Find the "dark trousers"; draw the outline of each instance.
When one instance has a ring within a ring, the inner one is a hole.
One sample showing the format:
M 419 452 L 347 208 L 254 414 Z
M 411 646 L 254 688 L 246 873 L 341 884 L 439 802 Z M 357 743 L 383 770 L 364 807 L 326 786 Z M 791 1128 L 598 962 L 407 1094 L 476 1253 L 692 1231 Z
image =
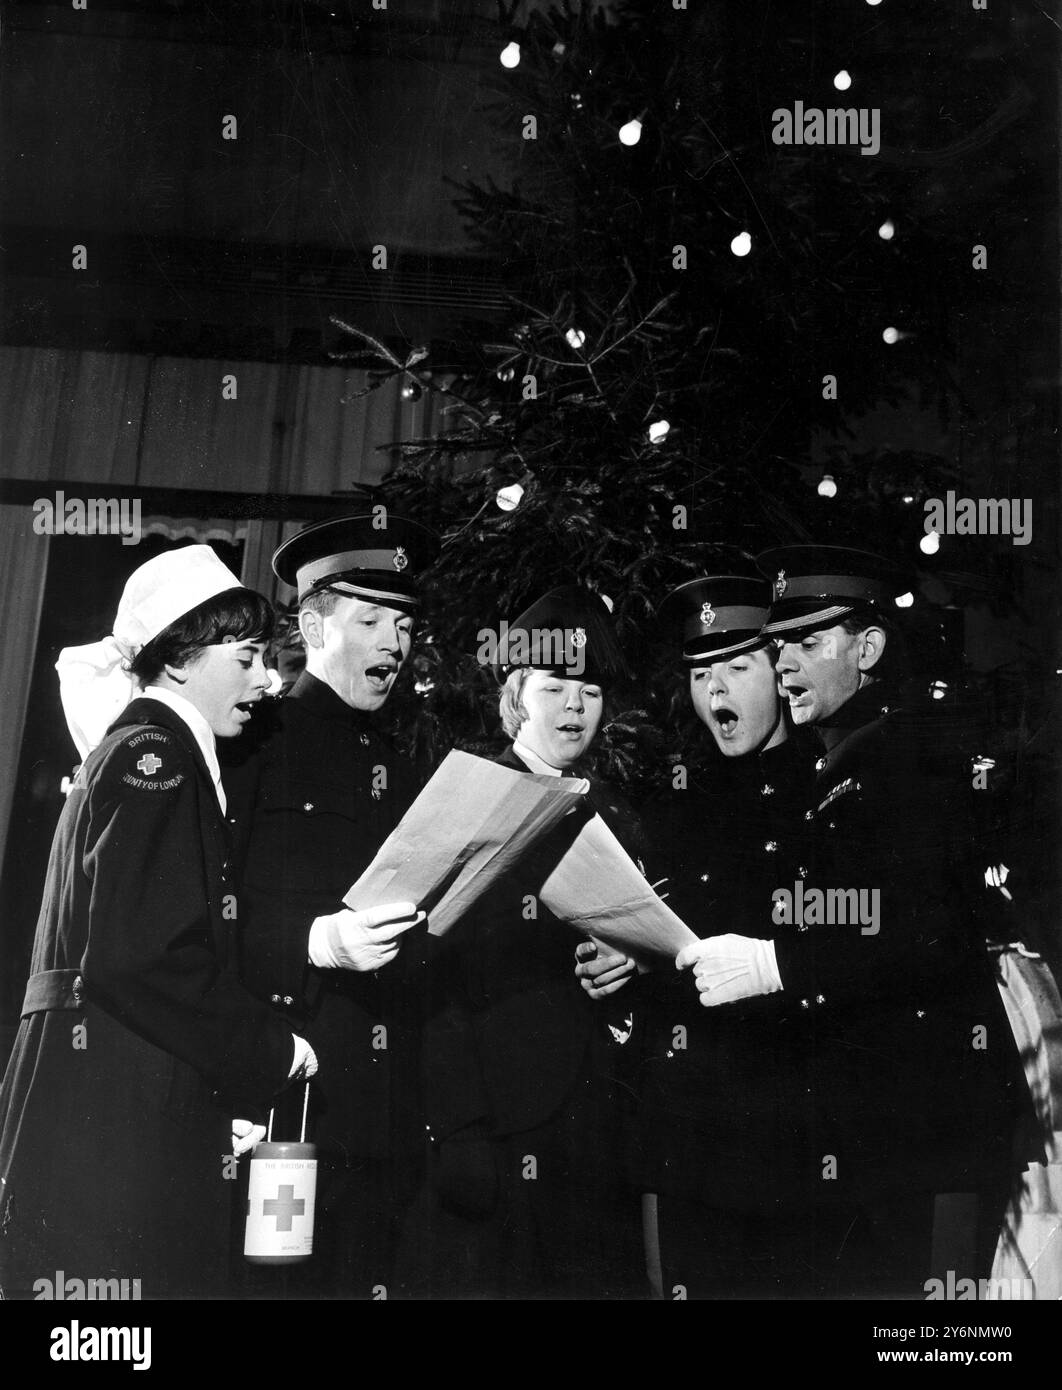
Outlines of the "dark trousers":
M 563 1300 L 647 1298 L 638 1195 L 627 1177 L 623 1143 L 625 1121 L 621 1101 L 610 1078 L 599 1075 L 587 1078 L 563 1107 L 542 1124 L 519 1133 L 482 1138 L 462 1152 L 445 1146 L 431 1155 L 427 1178 L 408 1218 L 399 1267 L 398 1286 L 409 1296 L 425 1298 Z
M 812 1206 L 802 1211 L 782 1208 L 747 1212 L 712 1208 L 677 1197 L 660 1195 L 657 1205 L 664 1299 L 925 1299 L 927 1279 L 946 1278 L 947 1270 L 932 1268 L 935 1194 L 924 1192 L 858 1206 L 842 1203 Z M 1006 1194 L 998 1183 L 981 1191 L 978 1230 L 970 1232 L 973 1267 L 956 1270 L 956 1276 L 979 1278 L 988 1276 Z

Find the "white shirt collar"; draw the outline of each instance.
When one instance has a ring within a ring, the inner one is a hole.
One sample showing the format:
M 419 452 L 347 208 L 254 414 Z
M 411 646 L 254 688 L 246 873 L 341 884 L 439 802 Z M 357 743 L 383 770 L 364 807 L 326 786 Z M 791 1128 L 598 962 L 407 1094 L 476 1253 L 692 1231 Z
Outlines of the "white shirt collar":
M 554 767 L 546 762 L 536 753 L 518 740 L 514 740 L 513 750 L 527 766 L 530 771 L 537 774 L 560 777 L 564 775 L 562 770 Z
M 186 724 L 201 751 L 213 781 L 217 796 L 223 815 L 228 807 L 222 783 L 219 762 L 217 757 L 215 736 L 205 717 L 195 705 L 184 697 L 158 685 L 150 685 L 141 691 L 143 697 L 154 699 L 168 707 Z

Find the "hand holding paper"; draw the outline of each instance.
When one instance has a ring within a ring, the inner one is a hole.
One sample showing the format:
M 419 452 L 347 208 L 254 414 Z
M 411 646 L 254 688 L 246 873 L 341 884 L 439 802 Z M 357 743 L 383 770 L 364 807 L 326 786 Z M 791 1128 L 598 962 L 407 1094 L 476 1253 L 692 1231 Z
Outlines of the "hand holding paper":
M 311 963 L 321 968 L 337 968 L 365 972 L 377 970 L 394 958 L 399 948 L 398 936 L 424 919 L 425 914 L 417 911 L 414 902 L 403 901 L 383 904 L 358 911 L 347 908 L 314 919 L 309 933 L 308 956 Z
M 583 988 L 592 999 L 601 999 L 617 991 L 636 973 L 636 961 L 630 956 L 604 948 L 599 948 L 596 942 L 586 941 L 579 944 L 575 951 L 577 962 L 575 972 Z
M 783 987 L 777 966 L 774 942 L 729 933 L 695 942 L 683 949 L 676 958 L 676 968 L 682 970 L 692 967 L 701 1005 L 709 1007 L 780 991 Z

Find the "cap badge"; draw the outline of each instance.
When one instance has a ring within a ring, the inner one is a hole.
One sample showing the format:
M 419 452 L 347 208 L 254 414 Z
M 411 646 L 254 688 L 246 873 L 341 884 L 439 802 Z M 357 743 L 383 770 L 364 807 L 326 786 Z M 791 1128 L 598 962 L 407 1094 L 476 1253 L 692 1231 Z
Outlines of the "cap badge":
M 587 640 L 587 635 L 585 629 L 581 627 L 577 627 L 573 630 L 572 637 L 572 644 L 574 648 L 579 649 L 583 648 L 586 644 Z
M 788 582 L 785 576 L 785 569 L 780 569 L 774 584 L 774 599 L 779 599 L 783 596 L 788 586 Z
M 710 602 L 705 602 L 702 606 L 700 612 L 700 620 L 703 626 L 709 627 L 715 622 L 717 615 Z
M 395 570 L 401 572 L 409 565 L 409 560 L 402 546 L 396 546 L 395 553 L 393 559 L 393 563 Z

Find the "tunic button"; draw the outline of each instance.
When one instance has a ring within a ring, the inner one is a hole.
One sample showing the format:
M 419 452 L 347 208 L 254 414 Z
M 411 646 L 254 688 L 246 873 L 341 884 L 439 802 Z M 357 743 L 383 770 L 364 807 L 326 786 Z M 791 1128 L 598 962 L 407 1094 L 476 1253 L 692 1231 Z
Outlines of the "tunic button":
M 360 741 L 363 746 L 368 746 L 370 741 L 369 736 L 364 733 L 360 735 Z
M 800 1000 L 800 1006 L 804 1009 L 809 1009 L 810 1005 L 809 1001 L 806 997 Z
M 820 1005 L 825 1003 L 824 997 L 821 993 L 816 995 L 815 1000 L 816 1004 Z
M 807 924 L 800 923 L 802 924 L 798 924 L 797 929 L 800 932 L 807 932 L 809 928 L 808 928 Z
M 761 795 L 766 796 L 774 794 L 774 787 L 769 784 L 765 784 L 761 789 Z
M 813 810 L 809 810 L 804 813 L 804 819 L 809 822 L 814 820 L 815 814 Z
M 764 843 L 764 850 L 769 853 L 773 853 L 777 850 L 778 846 L 777 842 L 773 840 L 769 840 Z
M 314 811 L 314 803 L 310 802 L 305 802 L 303 805 L 303 810 L 308 813 Z
M 700 881 L 704 882 L 708 882 L 710 875 L 707 873 L 702 873 L 700 876 Z
M 826 757 L 820 757 L 815 764 L 816 771 L 822 771 L 826 765 Z
M 920 1019 L 925 1017 L 926 1011 L 920 1009 L 916 1011 L 916 1017 Z
M 374 787 L 371 792 L 372 797 L 376 800 L 380 800 L 381 796 L 381 792 L 379 788 Z
M 801 865 L 798 869 L 798 873 L 799 877 L 803 880 L 807 878 L 809 872 L 807 868 Z
M 274 1004 L 278 1004 L 282 1003 L 280 994 L 273 993 L 270 1002 Z
M 284 996 L 282 1001 L 284 1005 L 289 1007 L 293 1005 L 294 1001 L 292 996 Z

